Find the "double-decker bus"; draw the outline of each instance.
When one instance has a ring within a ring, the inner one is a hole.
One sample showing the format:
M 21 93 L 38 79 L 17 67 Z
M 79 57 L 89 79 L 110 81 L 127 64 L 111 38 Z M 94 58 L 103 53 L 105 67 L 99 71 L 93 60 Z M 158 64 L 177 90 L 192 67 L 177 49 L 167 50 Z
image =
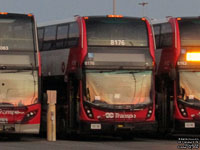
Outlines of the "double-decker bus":
M 188 17 L 178 18 L 168 17 L 164 22 L 156 23 L 155 22 L 154 27 L 155 38 L 157 48 L 155 53 L 158 65 L 157 69 L 156 80 L 156 85 L 158 93 L 159 118 L 159 126 L 160 130 L 166 132 L 193 133 L 199 133 L 200 125 L 200 87 L 198 82 L 200 79 L 200 34 L 199 36 L 200 28 L 200 21 L 199 17 Z
M 80 133 L 111 134 L 119 134 L 124 135 L 139 131 L 149 131 L 156 129 L 155 112 L 155 89 L 154 81 L 155 67 L 154 44 L 154 39 L 151 26 L 148 20 L 144 18 L 125 17 L 118 15 L 109 15 L 107 16 L 94 16 L 84 17 L 76 16 L 74 20 L 43 24 L 38 26 L 39 47 L 41 52 L 43 91 L 50 90 L 57 90 L 57 130 L 59 134 L 76 132 Z
M 39 80 L 40 70 L 38 66 L 39 57 L 38 48 L 36 27 L 35 20 L 32 14 L 18 14 L 2 12 L 0 14 L 0 134 L 7 133 L 23 133 L 38 134 L 40 126 L 40 117 L 41 107 L 39 99 L 39 84 Z

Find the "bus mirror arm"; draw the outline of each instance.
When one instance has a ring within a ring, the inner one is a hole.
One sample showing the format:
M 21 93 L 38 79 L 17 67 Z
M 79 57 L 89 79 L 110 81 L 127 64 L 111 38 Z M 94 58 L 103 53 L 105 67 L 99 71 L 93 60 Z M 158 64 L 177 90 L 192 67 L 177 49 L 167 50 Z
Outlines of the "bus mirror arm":
M 169 76 L 171 80 L 175 80 L 176 78 L 176 71 L 175 67 L 171 67 L 169 72 Z
M 82 68 L 77 68 L 75 75 L 77 80 L 82 80 Z

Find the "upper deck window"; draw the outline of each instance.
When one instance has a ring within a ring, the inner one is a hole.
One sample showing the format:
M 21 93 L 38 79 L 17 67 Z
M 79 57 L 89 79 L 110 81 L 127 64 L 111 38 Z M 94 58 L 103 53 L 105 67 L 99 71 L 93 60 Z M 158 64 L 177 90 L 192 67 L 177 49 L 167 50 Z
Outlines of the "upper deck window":
M 38 31 L 38 38 L 39 46 L 39 50 L 43 49 L 42 48 L 43 39 L 44 35 L 44 28 L 39 28 Z
M 183 19 L 179 21 L 180 36 L 181 42 L 181 46 L 200 46 L 200 19 Z
M 44 28 L 45 30 L 44 37 L 43 46 L 43 50 L 55 49 L 56 45 L 55 41 L 56 39 L 56 26 L 54 25 L 52 26 L 48 26 Z
M 173 39 L 172 28 L 170 23 L 161 23 L 163 24 L 158 24 L 154 25 L 154 31 L 156 44 L 156 48 L 158 49 L 160 48 L 171 47 L 173 43 Z
M 44 26 L 39 28 L 37 32 L 41 32 L 41 29 L 44 29 L 44 35 L 43 39 L 39 39 L 39 44 L 41 52 L 42 51 L 55 50 L 62 49 L 66 48 L 77 47 L 79 43 L 79 27 L 77 22 L 72 22 L 68 23 L 64 23 L 52 25 Z
M 57 34 L 56 47 L 57 49 L 61 49 L 68 46 L 68 41 L 67 43 L 68 39 L 68 27 L 69 29 L 68 24 L 64 24 L 62 25 L 58 25 L 57 30 Z
M 105 18 L 102 17 L 98 18 L 89 18 L 86 22 L 87 35 L 88 45 L 91 46 L 120 46 L 139 47 L 147 47 L 148 45 L 148 34 L 147 30 L 146 23 L 140 19 L 122 18 Z
M 69 24 L 69 35 L 68 44 L 70 47 L 77 46 L 79 41 L 79 27 L 77 23 L 78 22 L 73 22 Z
M 33 21 L 31 17 L 17 16 L 8 16 L 4 15 L 6 16 L 0 16 L 0 50 L 14 50 L 29 51 L 34 50 L 33 31 Z
M 49 41 L 57 39 L 56 38 L 56 26 L 55 25 L 53 26 L 49 26 L 45 27 L 45 32 L 44 41 Z

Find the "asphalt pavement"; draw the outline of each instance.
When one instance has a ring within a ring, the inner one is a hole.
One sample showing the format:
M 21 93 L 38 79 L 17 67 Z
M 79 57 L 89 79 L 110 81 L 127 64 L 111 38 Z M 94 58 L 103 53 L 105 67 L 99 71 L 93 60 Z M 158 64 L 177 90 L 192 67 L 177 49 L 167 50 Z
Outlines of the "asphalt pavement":
M 21 140 L 14 140 L 6 137 L 0 138 L 0 150 L 105 150 L 157 150 L 171 150 L 184 149 L 180 143 L 177 142 L 180 140 L 172 139 L 160 139 L 140 138 L 136 138 L 129 140 L 122 140 L 121 138 L 109 137 L 105 137 L 101 138 L 97 137 L 93 137 L 87 138 L 87 137 L 76 139 L 74 139 L 58 140 L 54 142 L 50 142 L 43 138 L 33 136 L 30 136 L 26 137 L 22 137 Z

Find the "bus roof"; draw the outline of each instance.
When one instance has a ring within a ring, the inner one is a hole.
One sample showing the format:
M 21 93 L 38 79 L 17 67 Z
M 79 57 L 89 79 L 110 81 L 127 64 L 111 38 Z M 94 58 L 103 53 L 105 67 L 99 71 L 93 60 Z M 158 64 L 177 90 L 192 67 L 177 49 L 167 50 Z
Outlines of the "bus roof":
M 193 16 L 179 17 L 175 17 L 169 16 L 163 19 L 152 19 L 151 21 L 153 25 L 155 24 L 159 24 L 168 22 L 170 18 L 180 18 L 182 21 L 182 19 L 185 20 L 196 19 L 200 19 L 200 16 Z
M 107 18 L 111 17 L 116 18 L 142 18 L 140 17 L 133 17 L 129 16 L 117 15 L 96 15 L 92 16 L 84 16 L 82 17 L 96 18 Z
M 0 11 L 0 16 L 4 16 L 13 17 L 20 17 L 18 16 L 23 17 L 30 17 L 35 16 L 31 13 L 25 14 L 15 13 L 1 12 Z
M 200 19 L 200 16 L 189 16 L 185 17 L 175 17 L 178 18 L 186 20 L 189 19 L 187 20 L 194 19 Z
M 78 15 L 76 16 L 74 16 L 74 18 L 65 19 L 53 21 L 50 21 L 42 23 L 38 23 L 37 26 L 40 27 L 53 25 L 65 23 L 76 21 L 76 17 L 78 17 Z M 101 15 L 97 16 L 99 15 L 95 16 L 79 16 L 81 17 L 96 18 L 108 18 L 109 15 L 103 15 L 105 16 Z M 123 16 L 118 18 L 125 18 L 136 19 L 140 19 L 144 17 L 135 17 L 127 16 Z M 118 16 L 122 16 L 120 15 L 115 15 Z M 147 20 L 149 19 L 145 17 Z
M 38 23 L 38 25 L 36 26 L 40 27 L 52 25 L 60 24 L 65 23 L 72 22 L 76 20 L 75 18 L 68 18 L 70 19 L 65 19 L 53 21 L 50 21 L 42 23 Z
M 76 20 L 76 17 L 78 17 L 78 15 L 76 16 L 74 16 L 74 18 L 65 19 L 53 21 L 50 21 L 42 23 L 38 23 L 38 27 L 46 26 L 51 25 L 53 25 L 65 23 L 72 22 Z M 97 15 L 95 16 L 79 16 L 82 17 L 97 18 L 106 18 L 110 15 L 103 15 L 105 16 L 101 15 L 98 16 L 99 15 Z M 126 16 L 121 17 L 124 18 L 128 18 L 139 19 L 142 17 L 136 17 Z M 120 15 L 115 15 L 118 16 L 122 16 Z
M 152 25 L 153 24 L 157 24 L 164 23 L 168 22 L 171 17 L 167 17 L 163 19 L 155 19 L 151 20 Z

